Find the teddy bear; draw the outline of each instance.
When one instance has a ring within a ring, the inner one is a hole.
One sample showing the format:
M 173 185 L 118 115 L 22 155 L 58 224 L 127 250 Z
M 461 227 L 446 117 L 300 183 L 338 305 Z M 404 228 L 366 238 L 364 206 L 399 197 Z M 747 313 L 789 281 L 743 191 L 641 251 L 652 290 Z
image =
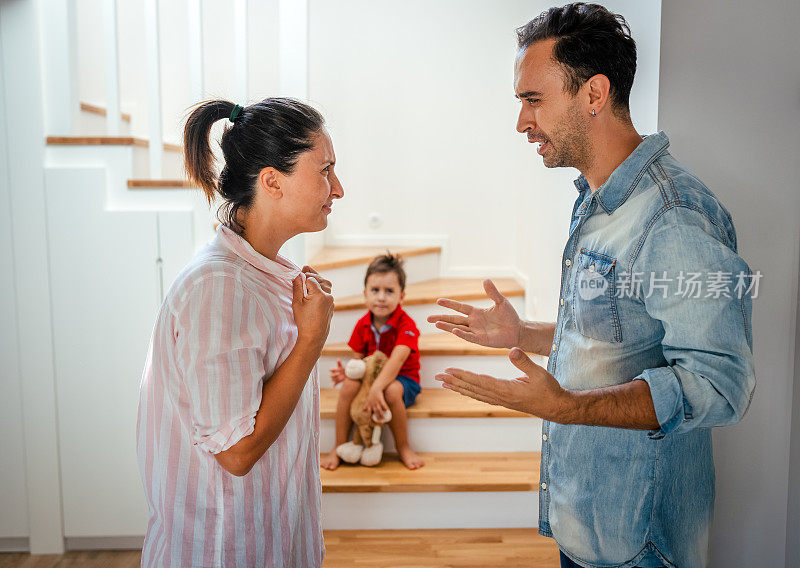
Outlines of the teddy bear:
M 365 466 L 374 466 L 380 463 L 383 452 L 383 445 L 381 441 L 382 425 L 391 420 L 391 411 L 387 409 L 383 416 L 370 415 L 364 408 L 371 387 L 386 362 L 388 358 L 383 352 L 376 350 L 373 354 L 361 359 L 351 359 L 345 367 L 345 374 L 348 378 L 361 381 L 361 386 L 351 405 L 350 410 L 351 417 L 356 427 L 352 441 L 342 444 L 336 448 L 337 455 L 344 461 L 348 463 L 360 463 Z

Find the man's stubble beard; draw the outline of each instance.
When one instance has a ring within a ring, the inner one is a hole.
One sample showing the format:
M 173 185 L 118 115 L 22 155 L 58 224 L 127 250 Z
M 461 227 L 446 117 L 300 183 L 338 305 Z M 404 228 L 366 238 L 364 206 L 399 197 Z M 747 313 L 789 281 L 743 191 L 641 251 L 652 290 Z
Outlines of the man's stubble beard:
M 547 168 L 572 167 L 582 171 L 594 161 L 593 150 L 589 135 L 589 118 L 580 113 L 577 102 L 565 111 L 560 122 L 560 126 L 553 131 L 549 138 L 553 143 L 551 156 L 543 156 L 543 163 Z

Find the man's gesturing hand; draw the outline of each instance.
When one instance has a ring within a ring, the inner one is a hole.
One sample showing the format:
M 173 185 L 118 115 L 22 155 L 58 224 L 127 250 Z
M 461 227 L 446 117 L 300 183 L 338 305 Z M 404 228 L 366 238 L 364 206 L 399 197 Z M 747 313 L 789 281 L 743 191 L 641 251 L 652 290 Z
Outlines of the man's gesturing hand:
M 442 382 L 444 387 L 477 400 L 530 414 L 547 420 L 564 423 L 570 414 L 569 410 L 572 404 L 570 392 L 562 388 L 556 379 L 543 368 L 530 360 L 522 350 L 517 348 L 510 351 L 509 358 L 514 365 L 526 374 L 521 377 L 510 380 L 500 379 L 486 375 L 482 375 L 459 369 L 449 368 L 434 377 Z
M 434 315 L 427 318 L 428 322 L 435 323 L 437 328 L 450 332 L 457 336 L 470 342 L 489 347 L 510 348 L 519 345 L 520 335 L 520 319 L 508 299 L 499 292 L 491 280 L 487 279 L 483 282 L 484 288 L 489 298 L 493 300 L 494 305 L 488 308 L 477 308 L 467 304 L 448 299 L 438 299 L 437 304 L 459 312 L 464 315 Z

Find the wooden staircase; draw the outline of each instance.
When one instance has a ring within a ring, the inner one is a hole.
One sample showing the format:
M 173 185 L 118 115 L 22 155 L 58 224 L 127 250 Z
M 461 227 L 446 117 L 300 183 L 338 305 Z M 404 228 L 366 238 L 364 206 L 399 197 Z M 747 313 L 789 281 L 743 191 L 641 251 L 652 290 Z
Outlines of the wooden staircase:
M 400 252 L 406 261 L 407 285 L 403 306 L 421 330 L 420 344 L 422 391 L 414 405 L 408 409 L 410 442 L 427 464 L 414 472 L 405 468 L 396 456 L 389 428 L 384 428 L 383 440 L 386 450 L 382 463 L 372 468 L 342 463 L 335 471 L 321 471 L 323 494 L 323 525 L 325 529 L 363 529 L 535 527 L 537 523 L 541 422 L 529 415 L 470 399 L 442 388 L 433 378 L 437 372 L 452 366 L 508 377 L 520 374 L 507 359 L 508 350 L 474 345 L 439 330 L 425 320 L 428 315 L 448 312 L 435 304 L 437 298 L 446 297 L 479 305 L 489 305 L 480 278 L 440 278 L 441 249 L 437 247 L 388 247 L 393 252 Z M 346 342 L 357 319 L 364 315 L 363 280 L 367 264 L 376 255 L 387 251 L 386 247 L 332 247 L 321 251 L 308 263 L 332 282 L 336 300 L 329 342 L 323 350 L 319 365 L 321 384 L 321 450 L 326 453 L 335 445 L 334 422 L 338 392 L 329 380 L 329 368 L 353 355 Z M 521 312 L 525 289 L 512 278 L 493 278 L 496 285 Z

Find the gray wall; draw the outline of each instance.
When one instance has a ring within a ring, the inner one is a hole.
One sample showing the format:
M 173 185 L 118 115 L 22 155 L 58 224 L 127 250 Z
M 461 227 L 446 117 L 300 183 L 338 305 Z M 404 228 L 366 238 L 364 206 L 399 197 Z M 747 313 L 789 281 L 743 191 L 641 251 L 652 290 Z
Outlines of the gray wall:
M 714 430 L 717 477 L 716 517 L 711 540 L 712 567 L 797 567 L 797 493 L 792 492 L 793 504 L 788 508 L 790 475 L 796 488 L 800 471 L 796 452 L 790 472 L 790 453 L 791 431 L 795 355 L 800 218 L 800 37 L 796 29 L 800 19 L 800 3 L 795 0 L 664 0 L 662 7 L 662 29 L 659 125 L 671 138 L 673 154 L 694 172 L 716 193 L 732 214 L 739 238 L 739 251 L 752 268 L 764 274 L 754 308 L 755 363 L 758 383 L 750 411 L 739 425 Z M 787 512 L 792 528 L 787 534 Z M 787 564 L 787 551 L 795 560 Z
M 786 554 L 786 567 L 800 567 L 800 418 L 800 291 L 799 289 L 796 317 L 797 324 L 795 339 L 795 354 L 793 406 L 791 429 L 793 434 L 791 439 L 789 485 L 789 493 Z

